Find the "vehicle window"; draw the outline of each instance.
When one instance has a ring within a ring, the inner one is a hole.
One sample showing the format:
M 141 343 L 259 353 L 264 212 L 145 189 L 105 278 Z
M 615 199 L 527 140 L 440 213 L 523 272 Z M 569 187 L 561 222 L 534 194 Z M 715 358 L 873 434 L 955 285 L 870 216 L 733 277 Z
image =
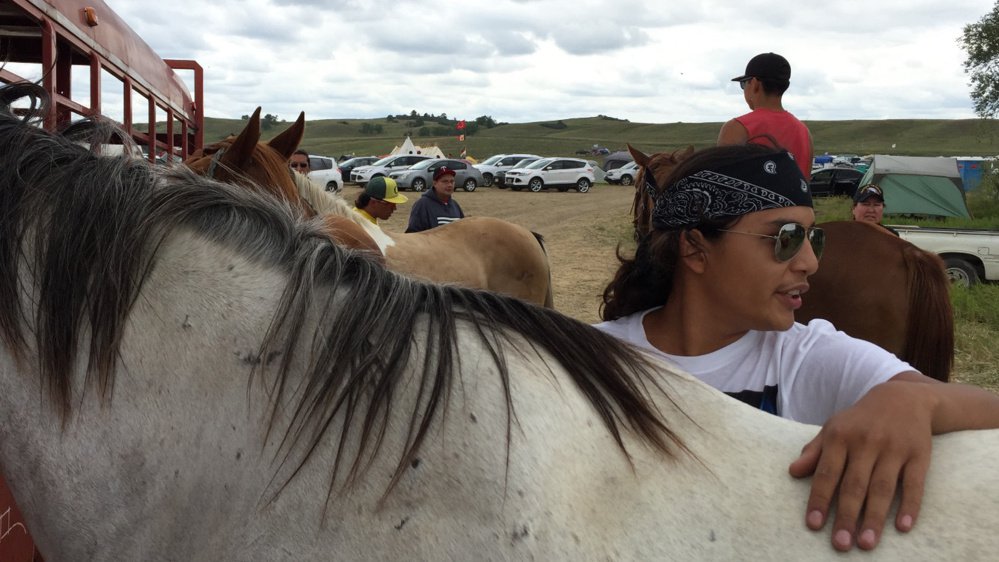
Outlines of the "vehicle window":
M 546 158 L 538 160 L 531 164 L 526 167 L 532 169 L 541 169 L 552 162 L 554 159 Z
M 486 165 L 492 165 L 500 160 L 506 156 L 502 154 L 498 154 L 490 157 L 480 163 Z
M 812 177 L 813 181 L 828 181 L 831 179 L 832 171 L 828 170 L 829 171 L 821 171 L 813 174 Z
M 584 162 L 576 161 L 563 161 L 563 169 L 572 169 L 583 168 L 585 164 Z
M 418 162 L 410 168 L 416 170 L 427 169 L 431 167 L 436 161 L 431 159 L 426 159 Z
M 456 161 L 449 161 L 445 164 L 450 168 L 456 170 L 464 170 L 468 167 L 464 162 Z
M 313 170 L 324 170 L 332 168 L 332 160 L 325 158 L 311 157 L 309 158 L 310 164 L 310 168 Z

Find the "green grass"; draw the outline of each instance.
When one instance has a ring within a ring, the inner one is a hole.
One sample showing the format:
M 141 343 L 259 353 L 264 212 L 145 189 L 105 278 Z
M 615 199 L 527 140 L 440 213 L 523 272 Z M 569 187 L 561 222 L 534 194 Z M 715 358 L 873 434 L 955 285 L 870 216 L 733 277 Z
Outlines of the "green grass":
M 972 384 L 999 391 L 999 350 L 994 343 L 999 340 L 999 284 L 981 284 L 967 289 L 955 287 L 951 289 L 951 300 L 954 312 L 955 326 L 955 378 L 961 382 Z
M 408 126 L 405 120 L 390 122 L 386 118 L 319 120 L 307 122 L 303 148 L 312 152 L 334 156 L 345 154 L 386 154 L 410 133 L 415 144 L 438 145 L 444 153 L 458 154 L 465 145 L 470 155 L 480 159 L 496 153 L 531 152 L 543 155 L 570 155 L 598 144 L 612 150 L 623 149 L 629 143 L 649 153 L 693 146 L 700 149 L 715 144 L 721 123 L 682 123 L 650 124 L 603 117 L 589 117 L 529 123 L 503 124 L 490 129 L 480 128 L 476 134 L 467 136 L 465 143 L 459 143 L 456 130 L 454 135 L 419 137 L 419 128 Z M 816 154 L 829 153 L 965 156 L 999 154 L 999 122 L 990 120 L 928 120 L 806 121 L 812 132 Z M 205 142 L 209 144 L 242 129 L 245 122 L 238 119 L 205 118 Z M 291 122 L 282 122 L 264 132 L 264 139 L 270 138 L 288 126 Z M 380 134 L 361 134 L 363 124 L 382 126 Z M 545 126 L 559 121 L 565 124 L 564 129 Z M 438 125 L 429 121 L 425 124 L 431 128 Z

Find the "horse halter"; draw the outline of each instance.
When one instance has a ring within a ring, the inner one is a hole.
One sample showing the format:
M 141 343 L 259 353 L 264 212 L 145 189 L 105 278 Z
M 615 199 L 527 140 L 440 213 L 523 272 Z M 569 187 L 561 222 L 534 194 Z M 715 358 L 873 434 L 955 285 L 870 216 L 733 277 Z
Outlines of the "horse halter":
M 212 156 L 212 157 L 207 170 L 205 174 L 207 178 L 215 179 L 214 177 L 215 171 L 222 157 L 226 151 L 226 147 L 223 146 L 218 148 Z

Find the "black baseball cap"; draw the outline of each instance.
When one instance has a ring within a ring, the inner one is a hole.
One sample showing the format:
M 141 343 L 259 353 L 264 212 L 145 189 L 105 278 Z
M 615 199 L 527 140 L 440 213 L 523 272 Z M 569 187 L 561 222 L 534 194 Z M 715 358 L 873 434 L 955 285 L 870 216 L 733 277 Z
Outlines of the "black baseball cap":
M 749 78 L 768 79 L 783 81 L 790 81 L 791 70 L 789 62 L 783 56 L 770 52 L 772 53 L 762 53 L 752 58 L 748 63 L 744 75 L 733 78 L 732 81 L 740 82 Z
M 883 190 L 876 184 L 868 184 L 858 189 L 854 197 L 854 202 L 861 203 L 873 197 L 879 199 L 883 204 L 884 198 Z

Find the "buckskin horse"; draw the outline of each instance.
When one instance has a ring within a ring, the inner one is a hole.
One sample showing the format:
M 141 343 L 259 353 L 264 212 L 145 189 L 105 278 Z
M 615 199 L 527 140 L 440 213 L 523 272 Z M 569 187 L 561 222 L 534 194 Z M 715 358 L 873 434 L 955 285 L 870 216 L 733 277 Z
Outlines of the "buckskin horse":
M 819 224 L 826 232 L 825 250 L 817 272 L 809 278 L 810 289 L 803 299 L 803 305 L 796 313 L 796 321 L 805 323 L 814 318 L 824 318 L 849 335 L 872 342 L 892 352 L 926 375 L 944 381 L 949 380 L 954 354 L 954 326 L 949 294 L 949 283 L 941 259 L 935 254 L 923 250 L 877 226 L 857 221 L 836 221 Z M 632 209 L 636 238 L 644 236 L 650 229 L 652 199 L 644 184 L 644 174 L 651 170 L 658 186 L 663 186 L 672 169 L 695 150 L 691 147 L 684 150 L 646 155 L 633 147 L 628 147 L 640 167 Z
M 388 267 L 401 273 L 436 282 L 446 282 L 495 291 L 549 307 L 553 306 L 550 266 L 541 237 L 516 224 L 490 217 L 469 217 L 455 223 L 418 233 L 392 233 L 376 227 L 352 211 L 352 207 L 337 194 L 329 193 L 289 171 L 286 162 L 304 137 L 304 113 L 287 129 L 266 143 L 260 142 L 260 108 L 258 108 L 240 133 L 192 155 L 185 163 L 198 173 L 240 185 L 262 187 L 270 194 L 287 201 L 308 215 L 319 212 L 335 240 L 349 247 L 370 250 L 375 249 L 383 254 Z
M 810 532 L 801 524 L 809 483 L 787 477 L 786 466 L 817 430 L 751 409 L 590 327 L 548 309 L 494 293 L 422 282 L 391 273 L 369 256 L 334 244 L 318 221 L 308 221 L 283 201 L 195 174 L 182 166 L 167 170 L 130 157 L 103 157 L 3 112 L 0 119 L 0 465 L 46 560 L 60 560 L 575 559 L 736 559 L 751 556 L 838 561 L 826 534 Z M 999 488 L 999 430 L 937 436 L 918 526 L 907 537 L 888 527 L 877 552 L 880 559 L 976 559 L 999 550 L 999 506 L 987 491 Z M 13 99 L 18 89 L 0 91 L 0 98 Z

